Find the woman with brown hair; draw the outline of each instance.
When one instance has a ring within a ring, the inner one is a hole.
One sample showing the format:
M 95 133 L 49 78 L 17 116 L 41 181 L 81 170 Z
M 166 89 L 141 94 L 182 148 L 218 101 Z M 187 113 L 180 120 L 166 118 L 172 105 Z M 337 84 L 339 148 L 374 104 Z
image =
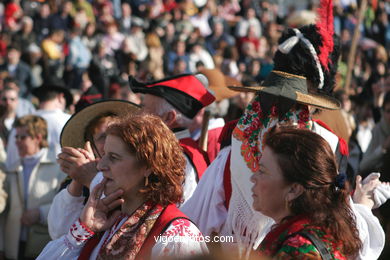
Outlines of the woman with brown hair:
M 276 223 L 260 245 L 259 249 L 262 255 L 279 259 L 283 259 L 291 257 L 295 259 L 347 259 L 356 257 L 362 247 L 354 215 L 349 203 L 349 190 L 347 186 L 345 173 L 338 173 L 334 154 L 326 140 L 311 131 L 307 130 L 281 128 L 270 131 L 265 138 L 265 147 L 260 162 L 260 170 L 250 177 L 254 185 L 252 189 L 254 201 L 253 205 L 254 209 L 273 219 Z
M 201 237 L 200 231 L 175 206 L 181 201 L 185 162 L 180 146 L 174 135 L 160 119 L 151 115 L 133 115 L 127 119 L 109 126 L 104 147 L 104 155 L 98 163 L 98 169 L 103 172 L 104 179 L 93 191 L 79 218 L 70 229 L 68 234 L 48 244 L 38 259 L 138 259 L 169 255 L 175 255 L 184 256 L 192 254 L 207 253 L 207 248 Z M 107 196 L 101 199 L 103 193 Z

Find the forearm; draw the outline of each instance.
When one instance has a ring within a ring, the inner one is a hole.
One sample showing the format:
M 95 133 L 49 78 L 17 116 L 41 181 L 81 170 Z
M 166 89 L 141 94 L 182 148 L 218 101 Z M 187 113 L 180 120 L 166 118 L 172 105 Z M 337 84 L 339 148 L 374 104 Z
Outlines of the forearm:
M 48 225 L 49 233 L 52 239 L 56 239 L 60 237 L 65 234 L 69 229 L 71 225 L 79 218 L 84 205 L 83 204 L 85 197 L 81 196 L 72 196 L 67 188 L 58 193 L 55 197 L 50 208 L 48 215 Z

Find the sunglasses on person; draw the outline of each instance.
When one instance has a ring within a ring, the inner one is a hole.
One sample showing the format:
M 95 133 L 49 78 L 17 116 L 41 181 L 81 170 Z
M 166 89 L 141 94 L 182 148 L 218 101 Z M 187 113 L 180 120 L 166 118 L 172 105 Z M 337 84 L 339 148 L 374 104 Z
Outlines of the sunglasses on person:
M 15 101 L 16 99 L 17 98 L 12 98 L 2 97 L 2 101 L 7 101 L 7 100 L 11 101 Z
M 31 135 L 15 135 L 15 140 L 24 140 Z

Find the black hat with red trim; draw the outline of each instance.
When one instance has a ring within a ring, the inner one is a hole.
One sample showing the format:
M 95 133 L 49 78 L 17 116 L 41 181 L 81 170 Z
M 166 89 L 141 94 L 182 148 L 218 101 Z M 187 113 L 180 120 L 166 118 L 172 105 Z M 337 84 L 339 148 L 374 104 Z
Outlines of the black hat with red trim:
M 205 86 L 202 81 L 197 76 L 189 74 L 184 74 L 148 83 L 143 83 L 139 82 L 132 76 L 129 77 L 129 83 L 131 90 L 135 93 L 143 93 L 158 96 L 164 99 L 179 111 L 189 118 L 193 118 L 200 110 L 215 101 L 215 97 Z

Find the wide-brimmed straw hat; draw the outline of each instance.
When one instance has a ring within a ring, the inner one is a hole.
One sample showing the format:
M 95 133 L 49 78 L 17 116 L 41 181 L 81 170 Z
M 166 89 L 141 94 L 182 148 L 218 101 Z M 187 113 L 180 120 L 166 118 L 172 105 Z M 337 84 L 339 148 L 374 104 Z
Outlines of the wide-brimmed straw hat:
M 231 90 L 227 87 L 231 85 L 238 86 L 242 86 L 242 85 L 239 81 L 234 78 L 225 75 L 218 69 L 205 69 L 200 71 L 198 71 L 207 77 L 208 81 L 209 87 L 214 93 L 217 102 L 226 99 L 236 96 L 240 93 Z
M 141 108 L 139 106 L 131 102 L 122 100 L 108 100 L 106 101 L 101 101 L 90 105 L 80 111 L 72 116 L 67 122 L 63 128 L 61 133 L 60 140 L 62 147 L 68 146 L 69 147 L 80 148 L 84 148 L 85 142 L 85 132 L 88 125 L 97 117 L 102 115 L 111 113 L 119 117 L 123 117 L 127 115 L 136 112 Z
M 314 93 L 309 93 L 306 78 L 302 76 L 292 74 L 280 71 L 273 70 L 267 77 L 261 85 L 262 86 L 228 86 L 231 90 L 246 92 L 262 92 L 276 96 L 282 97 L 291 100 L 295 101 L 302 104 L 313 106 L 318 108 L 325 109 L 333 110 L 340 109 L 340 104 L 338 100 L 329 96 L 324 94 Z

